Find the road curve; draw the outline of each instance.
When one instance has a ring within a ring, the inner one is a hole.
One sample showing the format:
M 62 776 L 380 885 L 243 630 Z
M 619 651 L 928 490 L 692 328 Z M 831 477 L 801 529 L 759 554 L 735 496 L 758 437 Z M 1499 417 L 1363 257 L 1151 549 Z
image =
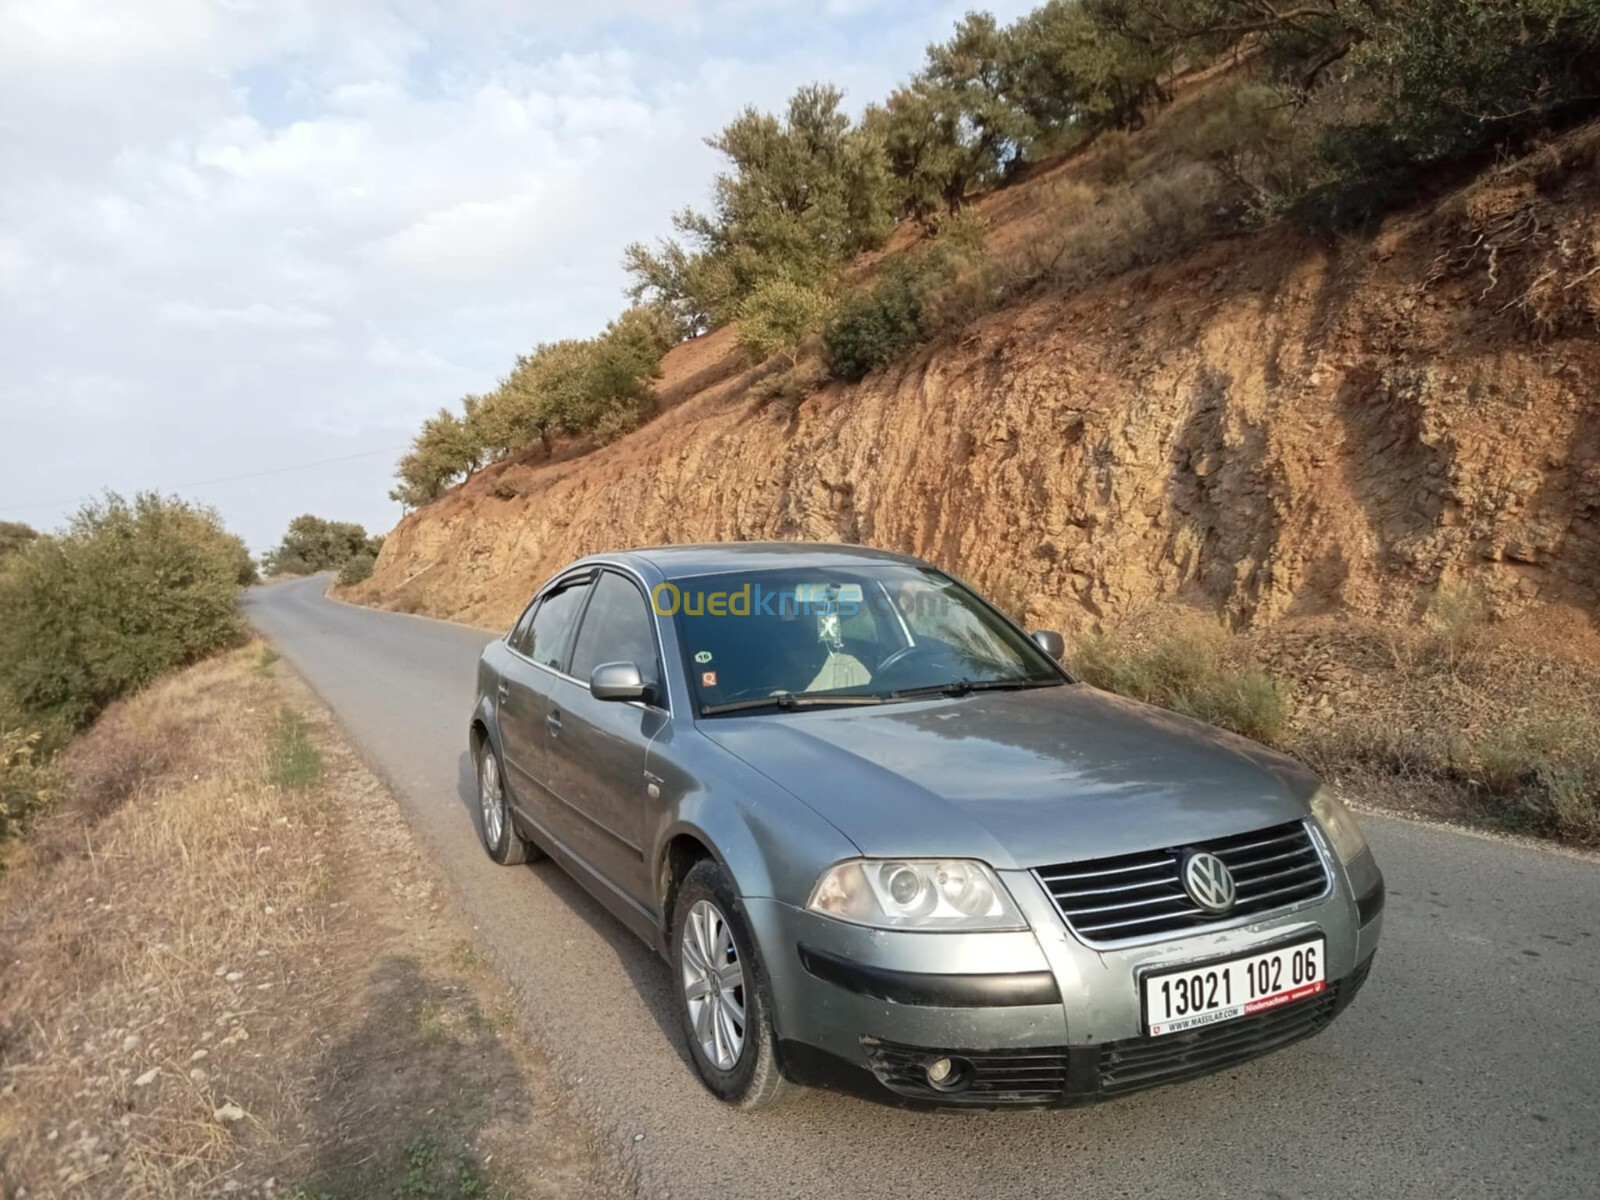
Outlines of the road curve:
M 1388 819 L 1364 820 L 1389 885 L 1385 938 L 1371 979 L 1357 1002 L 1325 1035 L 1234 1071 L 1095 1108 L 1042 1113 L 914 1114 L 819 1091 L 755 1116 L 727 1111 L 703 1091 L 688 1068 L 669 1002 L 667 967 L 548 862 L 514 870 L 493 866 L 479 847 L 472 822 L 473 782 L 464 747 L 476 656 L 490 635 L 463 626 L 346 606 L 324 598 L 326 576 L 255 588 L 245 600 L 251 620 L 331 707 L 362 751 L 389 779 L 417 834 L 457 889 L 487 948 L 518 991 L 525 1019 L 644 1196 L 799 1197 L 1205 1197 L 1209 1198 L 1600 1196 L 1600 867 L 1590 860 Z

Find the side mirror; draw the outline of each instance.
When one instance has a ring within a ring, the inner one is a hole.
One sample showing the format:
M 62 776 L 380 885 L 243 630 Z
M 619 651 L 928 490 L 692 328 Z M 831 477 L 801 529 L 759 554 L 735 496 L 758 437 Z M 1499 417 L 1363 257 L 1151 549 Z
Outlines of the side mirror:
M 638 666 L 631 662 L 615 662 L 597 665 L 592 671 L 589 684 L 592 695 L 597 699 L 612 701 L 646 701 L 650 698 L 651 687 L 643 678 Z
M 1064 639 L 1060 633 L 1052 631 L 1041 630 L 1031 633 L 1032 640 L 1052 659 L 1058 662 L 1062 659 L 1065 651 Z

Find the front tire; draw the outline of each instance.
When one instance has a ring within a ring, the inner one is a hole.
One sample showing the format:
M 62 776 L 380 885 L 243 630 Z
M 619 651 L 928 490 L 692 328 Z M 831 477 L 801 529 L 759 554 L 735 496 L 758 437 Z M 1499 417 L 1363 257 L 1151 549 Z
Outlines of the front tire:
M 486 736 L 477 750 L 477 771 L 479 791 L 479 825 L 480 838 L 489 856 L 500 865 L 518 865 L 539 857 L 541 853 L 517 832 L 507 799 L 500 756 Z
M 706 1087 L 722 1101 L 745 1110 L 774 1104 L 792 1088 L 778 1066 L 769 982 L 727 874 L 712 860 L 702 860 L 692 868 L 679 891 L 673 914 L 672 957 L 677 1003 L 694 1065 Z

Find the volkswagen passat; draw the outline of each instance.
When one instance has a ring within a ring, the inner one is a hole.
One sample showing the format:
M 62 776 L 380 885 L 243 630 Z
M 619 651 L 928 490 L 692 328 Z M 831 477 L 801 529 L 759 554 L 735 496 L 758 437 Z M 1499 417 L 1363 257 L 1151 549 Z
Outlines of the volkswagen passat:
M 1351 1001 L 1367 975 L 1380 933 L 1384 883 L 1358 825 L 1299 763 L 1208 725 L 1089 688 L 1060 667 L 1061 637 L 1025 633 L 975 593 L 924 561 L 867 549 L 794 543 L 645 549 L 582 559 L 544 585 L 510 633 L 483 651 L 471 731 L 487 852 L 506 865 L 546 852 L 670 963 L 677 1006 L 697 1073 L 719 1098 L 747 1108 L 770 1102 L 794 1082 L 839 1086 L 914 1103 L 993 1107 L 1083 1104 L 1223 1069 L 1320 1031 Z

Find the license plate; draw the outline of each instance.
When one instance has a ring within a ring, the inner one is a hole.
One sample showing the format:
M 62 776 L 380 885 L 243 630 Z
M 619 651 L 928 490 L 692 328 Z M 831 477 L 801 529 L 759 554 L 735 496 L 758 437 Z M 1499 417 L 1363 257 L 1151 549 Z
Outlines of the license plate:
M 1251 955 L 1147 974 L 1143 978 L 1144 1023 L 1151 1037 L 1191 1030 L 1271 1009 L 1322 992 L 1326 985 L 1323 938 L 1315 939 Z

